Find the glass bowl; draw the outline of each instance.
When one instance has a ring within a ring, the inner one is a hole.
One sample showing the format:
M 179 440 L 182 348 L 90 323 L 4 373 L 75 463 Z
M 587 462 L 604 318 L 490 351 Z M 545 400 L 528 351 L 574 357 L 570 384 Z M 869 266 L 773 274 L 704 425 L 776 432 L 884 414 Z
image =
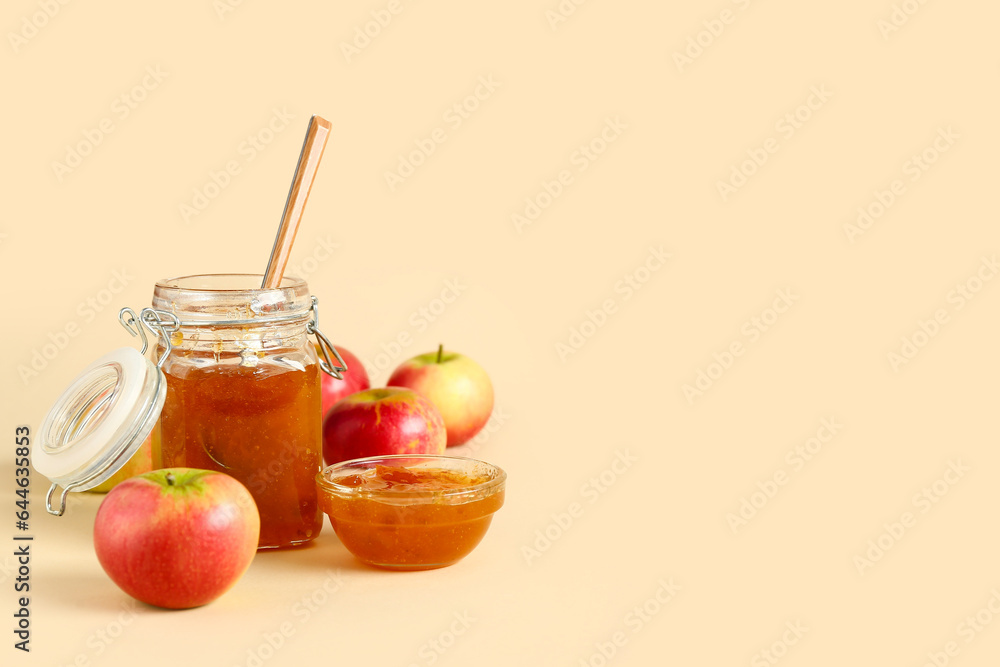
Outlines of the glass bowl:
M 483 538 L 495 513 L 504 503 L 506 473 L 498 467 L 475 459 L 445 456 L 396 455 L 360 458 L 328 466 L 317 475 L 320 504 L 345 547 L 360 560 L 375 567 L 397 570 L 421 570 L 448 566 L 468 555 Z

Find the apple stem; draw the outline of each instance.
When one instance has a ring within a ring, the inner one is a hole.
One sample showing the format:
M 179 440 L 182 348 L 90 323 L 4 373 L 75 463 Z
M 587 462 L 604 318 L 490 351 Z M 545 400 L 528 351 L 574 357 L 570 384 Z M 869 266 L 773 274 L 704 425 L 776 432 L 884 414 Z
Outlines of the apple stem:
M 443 349 L 443 344 L 439 344 L 437 355 L 436 363 L 440 364 L 442 359 Z
M 167 472 L 165 477 L 166 483 L 167 481 L 168 486 L 174 486 L 175 482 L 175 478 L 171 472 Z

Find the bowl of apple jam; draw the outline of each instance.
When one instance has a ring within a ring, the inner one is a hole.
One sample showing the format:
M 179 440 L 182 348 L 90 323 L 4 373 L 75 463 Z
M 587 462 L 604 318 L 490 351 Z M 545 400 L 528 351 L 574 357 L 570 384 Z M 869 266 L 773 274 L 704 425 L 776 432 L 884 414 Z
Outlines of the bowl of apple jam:
M 506 473 L 498 467 L 482 461 L 462 457 L 394 455 L 355 459 L 328 466 L 317 475 L 320 505 L 344 546 L 361 561 L 379 568 L 398 570 L 419 570 L 445 567 L 462 559 L 478 545 L 489 528 L 493 515 L 504 503 Z

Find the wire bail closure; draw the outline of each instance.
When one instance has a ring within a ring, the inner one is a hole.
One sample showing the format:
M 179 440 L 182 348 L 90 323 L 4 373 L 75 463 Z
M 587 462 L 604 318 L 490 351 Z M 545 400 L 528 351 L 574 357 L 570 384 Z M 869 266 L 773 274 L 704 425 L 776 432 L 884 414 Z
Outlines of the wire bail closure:
M 63 488 L 62 492 L 59 497 L 59 508 L 52 508 L 52 498 L 53 494 L 58 487 L 58 484 L 53 483 L 46 494 L 45 505 L 47 512 L 55 516 L 61 516 L 65 513 L 67 493 L 80 484 L 70 484 Z
M 180 326 L 179 318 L 174 314 L 167 311 L 157 310 L 147 307 L 141 310 L 137 320 L 136 313 L 129 307 L 124 307 L 119 313 L 119 321 L 132 336 L 140 336 L 142 341 L 142 348 L 139 353 L 144 355 L 148 348 L 148 341 L 145 330 L 147 329 L 161 340 L 165 349 L 158 359 L 156 364 L 157 368 L 161 368 L 172 350 L 171 334 L 179 330 Z M 164 326 L 169 323 L 169 327 Z
M 306 327 L 307 334 L 315 335 L 322 357 L 319 361 L 319 366 L 323 372 L 339 380 L 343 380 L 343 373 L 348 370 L 347 365 L 331 342 L 318 328 L 318 300 L 316 296 L 311 296 L 313 317 Z M 330 352 L 340 365 L 334 366 Z
M 141 337 L 143 345 L 140 353 L 144 355 L 148 347 L 147 329 L 161 340 L 164 348 L 157 362 L 156 366 L 160 369 L 173 349 L 170 334 L 179 330 L 181 324 L 178 317 L 173 313 L 148 307 L 141 310 L 138 316 L 132 308 L 126 307 L 119 312 L 119 321 L 133 337 L 137 335 Z M 344 372 L 348 370 L 346 363 L 334 346 L 318 327 L 318 300 L 316 296 L 311 296 L 312 306 L 312 319 L 306 326 L 307 334 L 315 336 L 322 357 L 319 361 L 321 370 L 334 378 L 342 380 Z M 337 365 L 333 364 L 336 358 Z

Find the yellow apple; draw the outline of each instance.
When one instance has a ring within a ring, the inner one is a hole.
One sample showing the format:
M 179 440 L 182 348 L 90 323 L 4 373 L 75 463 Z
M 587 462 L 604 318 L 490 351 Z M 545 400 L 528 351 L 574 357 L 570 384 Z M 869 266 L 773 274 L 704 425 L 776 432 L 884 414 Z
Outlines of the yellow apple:
M 152 434 L 150 434 L 126 464 L 110 478 L 101 484 L 89 490 L 96 493 L 107 493 L 119 483 L 134 476 L 149 472 L 153 469 L 152 458 Z

